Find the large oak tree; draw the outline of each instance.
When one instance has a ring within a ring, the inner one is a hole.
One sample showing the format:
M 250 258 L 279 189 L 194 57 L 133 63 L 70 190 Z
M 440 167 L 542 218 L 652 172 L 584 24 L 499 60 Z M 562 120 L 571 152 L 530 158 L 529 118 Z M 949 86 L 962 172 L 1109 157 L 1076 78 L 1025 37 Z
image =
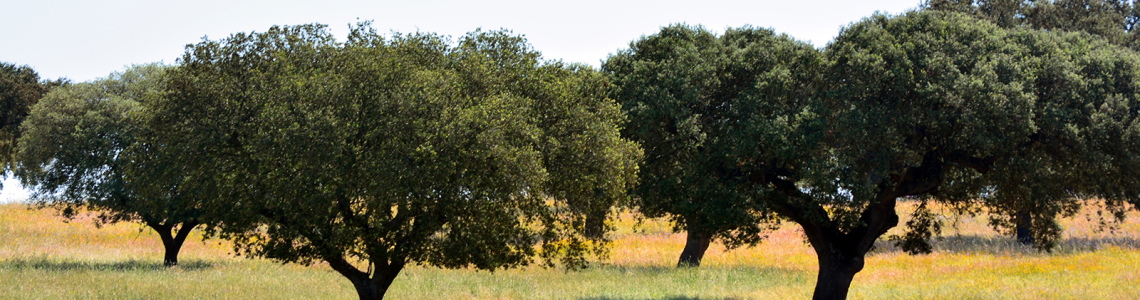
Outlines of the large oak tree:
M 1137 154 L 1140 150 L 1137 93 L 1140 59 L 1134 52 L 1088 34 L 1013 28 L 1008 30 L 966 14 L 928 11 L 893 16 L 877 15 L 849 26 L 823 50 L 827 61 L 821 69 L 795 63 L 794 56 L 782 59 L 782 64 L 753 63 L 753 74 L 780 75 L 766 80 L 753 79 L 742 86 L 769 90 L 702 111 L 702 104 L 715 99 L 717 83 L 742 78 L 730 72 L 709 72 L 718 68 L 713 59 L 691 59 L 705 50 L 679 35 L 646 38 L 681 51 L 663 51 L 654 57 L 685 72 L 664 72 L 627 94 L 645 98 L 628 107 L 633 121 L 654 110 L 660 117 L 644 126 L 677 137 L 656 139 L 689 146 L 692 157 L 715 157 L 714 163 L 686 158 L 674 160 L 678 166 L 701 166 L 686 172 L 721 182 L 733 193 L 748 195 L 747 208 L 762 214 L 770 212 L 800 225 L 818 257 L 819 271 L 814 295 L 815 299 L 844 299 L 855 274 L 863 269 L 865 256 L 884 233 L 900 224 L 896 208 L 899 198 L 911 197 L 953 205 L 983 207 L 1012 216 L 1024 211 L 1034 219 L 1031 230 L 1048 248 L 1058 232 L 1049 218 L 1072 208 L 1079 198 L 1104 199 L 1115 212 L 1138 200 Z M 930 210 L 918 209 L 899 244 L 909 252 L 929 252 Z M 659 142 L 646 142 L 646 184 L 655 183 L 653 162 Z M 647 62 L 637 68 L 622 68 L 615 78 L 643 76 L 653 69 L 670 70 Z M 702 189 L 704 182 L 675 180 L 673 190 Z M 741 110 L 739 115 L 721 118 L 723 111 Z M 727 143 L 719 151 L 710 141 Z M 807 92 L 789 93 L 802 84 Z M 778 43 L 759 46 L 780 49 Z M 703 123 L 706 113 L 715 121 Z
M 354 27 L 346 43 L 336 42 L 323 25 L 275 27 L 263 33 L 239 33 L 218 41 L 209 40 L 189 46 L 171 80 L 169 100 L 155 104 L 155 124 L 167 133 L 167 145 L 179 151 L 193 185 L 183 187 L 217 195 L 207 206 L 225 219 L 220 235 L 233 240 L 240 253 L 296 263 L 323 261 L 352 282 L 361 299 L 381 299 L 401 270 L 410 264 L 494 270 L 533 263 L 537 255 L 548 266 L 559 261 L 581 267 L 587 254 L 605 249 L 604 236 L 589 228 L 622 199 L 635 178 L 639 148 L 618 135 L 623 116 L 617 103 L 605 97 L 605 77 L 587 67 L 542 60 L 523 38 L 504 31 L 475 31 L 451 43 L 445 37 L 423 33 L 382 36 L 366 25 Z
M 990 21 L 1004 28 L 1028 28 L 1055 31 L 1065 31 L 1082 32 L 1099 36 L 1110 43 L 1136 49 L 1140 49 L 1134 29 L 1140 18 L 1140 9 L 1133 1 L 1121 0 L 986 0 L 979 1 L 968 0 L 934 0 L 923 3 L 922 8 L 928 10 L 951 11 L 963 12 L 982 19 Z M 1031 213 L 1032 201 L 1014 200 L 1014 198 L 1024 199 L 1035 198 L 1027 195 L 1014 197 L 1005 192 L 1006 200 L 1011 200 L 991 207 L 996 211 L 990 221 L 997 229 L 1014 234 L 1019 242 L 1036 246 L 1041 249 L 1049 249 L 1060 232 L 1060 228 L 1055 226 L 1053 219 L 1057 217 Z M 1063 215 L 1074 213 L 1078 207 L 1074 202 L 1061 209 L 1053 209 L 1055 213 Z M 1044 222 L 1048 227 L 1034 226 L 1033 222 Z M 1046 231 L 1032 229 L 1052 228 Z
M 830 124 L 824 145 L 832 155 L 815 158 L 831 161 L 781 179 L 770 172 L 762 180 L 788 197 L 771 202 L 778 213 L 800 224 L 820 259 L 820 272 L 815 297 L 823 299 L 844 298 L 854 274 L 863 269 L 863 258 L 882 234 L 899 223 L 895 208 L 900 197 L 915 196 L 956 205 L 970 202 L 1002 211 L 1004 205 L 1017 202 L 1030 203 L 1013 206 L 1035 218 L 1049 218 L 1068 208 L 1079 198 L 1099 198 L 1118 208 L 1122 202 L 1135 202 L 1138 179 L 1134 176 L 1138 137 L 1136 90 L 1140 73 L 1140 58 L 1133 52 L 1086 34 L 1016 28 L 1009 30 L 962 14 L 937 12 L 912 12 L 897 16 L 875 16 L 848 27 L 825 49 L 832 66 L 819 96 L 824 99 L 821 111 Z M 1056 228 L 1051 222 L 1034 222 L 1032 230 L 1047 247 Z M 911 252 L 923 252 L 922 234 L 911 234 Z M 920 226 L 908 226 L 912 232 L 926 230 Z M 921 210 L 915 217 L 930 216 Z

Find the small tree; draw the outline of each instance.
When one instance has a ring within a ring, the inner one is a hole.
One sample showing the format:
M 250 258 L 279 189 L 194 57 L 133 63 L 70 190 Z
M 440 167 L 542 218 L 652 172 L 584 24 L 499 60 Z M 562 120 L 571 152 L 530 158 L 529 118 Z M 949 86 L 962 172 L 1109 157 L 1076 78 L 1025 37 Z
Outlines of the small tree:
M 189 47 L 172 79 L 170 100 L 157 103 L 157 123 L 168 133 L 167 144 L 180 150 L 193 186 L 182 187 L 217 194 L 209 207 L 223 216 L 222 237 L 233 239 L 239 253 L 295 263 L 324 262 L 351 281 L 361 299 L 381 299 L 404 266 L 416 263 L 447 268 L 472 267 L 491 270 L 528 264 L 538 255 L 549 265 L 558 259 L 578 267 L 591 249 L 605 249 L 600 235 L 586 235 L 589 212 L 604 211 L 621 199 L 634 179 L 639 149 L 617 133 L 622 119 L 619 107 L 605 96 L 605 78 L 589 68 L 542 61 L 523 39 L 501 31 L 469 33 L 454 45 L 434 34 L 380 36 L 367 26 L 354 27 L 346 44 L 337 43 L 320 24 L 289 27 L 274 27 L 265 33 L 237 34 L 220 41 L 205 41 Z
M 698 266 L 713 237 L 723 240 L 729 248 L 757 244 L 766 228 L 776 225 L 773 216 L 762 206 L 761 195 L 740 186 L 748 182 L 732 155 L 743 148 L 771 151 L 770 147 L 798 147 L 794 145 L 752 144 L 739 143 L 741 124 L 747 121 L 770 123 L 772 131 L 762 133 L 773 139 L 789 138 L 784 135 L 800 124 L 797 119 L 814 89 L 813 83 L 823 62 L 823 56 L 809 45 L 765 29 L 746 27 L 728 30 L 719 37 L 701 27 L 673 25 L 631 43 L 630 47 L 608 58 L 603 67 L 615 85 L 613 94 L 630 116 L 630 123 L 622 134 L 641 143 L 646 151 L 641 183 L 636 191 L 640 211 L 650 217 L 668 217 L 674 221 L 674 230 L 687 232 L 686 244 L 678 261 L 678 266 Z
M 138 221 L 155 230 L 160 236 L 165 247 L 164 266 L 177 265 L 179 250 L 190 232 L 203 221 L 202 214 L 188 196 L 173 191 L 177 186 L 177 177 L 132 177 L 127 171 L 139 164 L 155 165 L 159 162 L 134 154 L 156 146 L 145 142 L 151 133 L 145 126 L 147 114 L 141 104 L 157 100 L 163 96 L 162 80 L 169 67 L 152 64 L 135 66 L 127 70 L 93 82 L 75 84 L 55 89 L 36 105 L 22 128 L 15 173 L 24 185 L 35 187 L 31 201 L 59 208 L 64 216 L 71 218 L 80 207 L 98 212 L 97 224 L 124 221 Z

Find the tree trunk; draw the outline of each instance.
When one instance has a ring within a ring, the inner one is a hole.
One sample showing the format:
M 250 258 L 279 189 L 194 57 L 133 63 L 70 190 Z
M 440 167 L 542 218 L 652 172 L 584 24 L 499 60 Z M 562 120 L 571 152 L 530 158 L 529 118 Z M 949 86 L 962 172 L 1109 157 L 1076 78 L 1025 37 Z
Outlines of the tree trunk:
M 155 230 L 159 234 L 164 246 L 164 266 L 171 267 L 178 265 L 178 255 L 182 246 L 189 234 L 199 223 L 195 221 L 182 222 L 177 232 L 172 232 L 173 228 L 175 224 L 164 224 L 153 222 L 148 222 L 148 226 Z
M 1016 240 L 1023 245 L 1034 245 L 1035 241 L 1031 231 L 1032 222 L 1030 213 L 1026 210 L 1022 210 L 1017 213 L 1017 223 L 1015 228 Z
M 831 257 L 825 258 L 820 256 L 819 263 L 820 263 L 817 277 L 817 281 L 813 295 L 814 300 L 846 299 L 851 284 L 856 273 L 860 271 L 863 267 L 863 259 L 862 255 L 854 258 L 850 257 L 843 257 L 836 254 Z
M 711 242 L 712 236 L 711 234 L 704 233 L 690 228 L 687 232 L 686 244 L 680 256 L 677 267 L 699 267 L 702 259 Z
M 378 300 L 383 299 L 390 286 L 403 267 L 403 263 L 373 263 L 375 270 L 371 275 L 356 268 L 343 259 L 339 258 L 335 259 L 327 260 L 330 266 L 339 273 L 349 279 L 352 283 L 357 293 L 360 300 Z
M 608 211 L 604 210 L 599 211 L 592 211 L 587 213 L 585 223 L 585 237 L 593 239 L 600 239 L 604 237 L 605 231 L 605 223 Z
M 382 286 L 379 283 L 375 282 L 366 276 L 362 276 L 351 280 L 360 300 L 378 300 L 383 299 L 389 286 Z
M 848 291 L 855 275 L 863 269 L 865 256 L 874 247 L 874 242 L 891 228 L 897 226 L 899 219 L 894 209 L 896 203 L 893 194 L 880 195 L 876 204 L 865 209 L 860 219 L 863 225 L 850 229 L 846 232 L 839 231 L 835 223 L 807 222 L 801 223 L 805 234 L 816 253 L 819 264 L 819 269 L 813 299 L 819 300 L 846 299 Z M 816 210 L 823 210 L 818 206 Z

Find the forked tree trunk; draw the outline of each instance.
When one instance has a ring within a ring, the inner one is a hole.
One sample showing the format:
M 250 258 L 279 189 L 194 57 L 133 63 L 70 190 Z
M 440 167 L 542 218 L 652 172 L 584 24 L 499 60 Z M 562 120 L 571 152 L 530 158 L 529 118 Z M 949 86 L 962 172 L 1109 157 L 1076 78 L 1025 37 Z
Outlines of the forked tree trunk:
M 802 223 L 804 232 L 817 255 L 819 270 L 813 296 L 814 300 L 837 300 L 846 298 L 855 275 L 864 268 L 866 254 L 874 247 L 874 242 L 890 229 L 898 225 L 899 219 L 894 210 L 896 198 L 888 194 L 880 196 L 876 204 L 869 206 L 863 213 L 860 219 L 862 226 L 852 228 L 845 232 L 841 231 L 831 222 L 810 222 Z M 821 208 L 816 213 L 825 214 Z
M 705 253 L 711 243 L 712 235 L 707 233 L 701 232 L 690 228 L 687 232 L 686 244 L 680 256 L 677 266 L 680 267 L 699 267 Z
M 159 234 L 164 246 L 164 266 L 169 267 L 178 265 L 178 256 L 181 248 L 189 234 L 199 223 L 195 221 L 182 222 L 176 233 L 173 230 L 175 224 L 165 224 L 154 222 L 148 222 L 147 225 L 153 229 Z
M 373 264 L 377 267 L 371 275 L 356 268 L 342 259 L 326 260 L 332 268 L 351 281 L 357 293 L 360 300 L 378 300 L 383 299 L 387 291 L 403 267 L 403 263 L 396 263 L 383 265 L 379 264 Z
M 1031 216 L 1029 212 L 1025 210 L 1022 210 L 1017 212 L 1017 223 L 1015 228 L 1016 240 L 1023 245 L 1034 245 L 1035 241 L 1031 231 L 1032 223 Z

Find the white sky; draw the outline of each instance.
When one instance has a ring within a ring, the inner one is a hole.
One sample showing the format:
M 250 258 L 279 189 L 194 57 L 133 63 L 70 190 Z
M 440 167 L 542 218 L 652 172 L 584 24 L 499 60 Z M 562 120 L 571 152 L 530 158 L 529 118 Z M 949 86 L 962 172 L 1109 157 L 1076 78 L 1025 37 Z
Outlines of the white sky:
M 403 32 L 423 31 L 458 36 L 477 28 L 492 29 L 506 28 L 523 35 L 547 58 L 594 65 L 640 36 L 656 33 L 662 26 L 674 23 L 700 24 L 715 31 L 746 25 L 770 28 L 822 47 L 836 35 L 842 27 L 878 11 L 895 14 L 917 7 L 920 0 L 878 0 L 724 1 L 718 0 L 694 1 L 611 1 L 585 0 L 569 2 L 541 1 L 455 1 L 433 0 L 409 1 L 355 1 L 343 0 L 309 1 L 282 0 L 272 1 L 214 0 L 194 1 L 131 0 L 71 1 L 33 0 L 0 0 L 0 61 L 31 66 L 45 79 L 64 77 L 77 81 L 88 81 L 133 64 L 161 61 L 172 64 L 183 53 L 184 45 L 199 42 L 204 35 L 217 40 L 236 32 L 264 31 L 271 26 L 313 23 L 327 24 L 342 41 L 350 24 L 360 20 L 373 20 L 373 28 Z M 0 202 L 23 199 L 27 192 L 19 188 L 16 180 L 4 180 Z

